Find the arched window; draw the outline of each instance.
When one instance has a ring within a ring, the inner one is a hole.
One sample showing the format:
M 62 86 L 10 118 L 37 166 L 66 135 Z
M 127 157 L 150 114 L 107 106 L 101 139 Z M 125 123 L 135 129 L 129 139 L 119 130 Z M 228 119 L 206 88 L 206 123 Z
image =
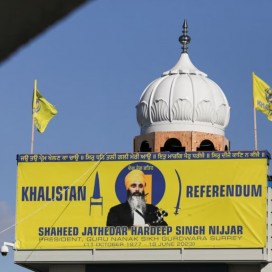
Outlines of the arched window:
M 151 149 L 148 142 L 147 141 L 143 141 L 141 144 L 140 148 L 140 152 L 151 152 Z
M 167 151 L 172 152 L 185 152 L 185 148 L 184 146 L 183 148 L 181 143 L 178 139 L 174 138 L 170 138 L 172 139 L 168 139 L 165 143 L 164 146 L 160 148 L 160 151 L 163 152 Z
M 203 140 L 200 145 L 197 149 L 197 151 L 215 151 L 215 148 L 213 143 L 209 140 Z

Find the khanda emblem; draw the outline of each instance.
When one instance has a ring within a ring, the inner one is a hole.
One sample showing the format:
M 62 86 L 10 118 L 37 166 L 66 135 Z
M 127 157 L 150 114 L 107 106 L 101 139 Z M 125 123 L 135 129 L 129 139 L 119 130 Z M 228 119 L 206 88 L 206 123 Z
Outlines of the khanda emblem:
M 267 88 L 265 91 L 266 101 L 267 99 L 269 110 L 272 110 L 272 92 L 271 88 Z
M 34 108 L 33 106 L 33 113 L 36 113 L 40 111 L 41 107 L 40 101 L 37 96 L 33 104 Z
M 272 103 L 272 89 L 271 88 L 267 88 L 265 91 L 266 98 L 269 103 Z

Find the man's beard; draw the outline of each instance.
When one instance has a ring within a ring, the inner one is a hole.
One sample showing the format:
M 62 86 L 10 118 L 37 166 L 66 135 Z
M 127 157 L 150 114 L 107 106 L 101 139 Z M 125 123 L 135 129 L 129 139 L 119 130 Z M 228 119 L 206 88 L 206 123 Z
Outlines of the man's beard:
M 144 215 L 146 211 L 146 204 L 144 191 L 143 193 L 136 192 L 132 194 L 129 190 L 128 193 L 127 200 L 130 206 L 132 213 L 133 214 L 137 209 L 141 211 Z

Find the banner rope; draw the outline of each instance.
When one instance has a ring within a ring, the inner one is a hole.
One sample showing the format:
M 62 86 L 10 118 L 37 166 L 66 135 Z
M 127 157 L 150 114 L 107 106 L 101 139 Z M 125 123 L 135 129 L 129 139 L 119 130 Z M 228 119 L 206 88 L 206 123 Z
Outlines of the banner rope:
M 98 166 L 104 158 L 108 153 L 105 153 L 101 159 L 91 168 L 86 170 L 83 174 L 72 182 L 60 195 L 63 195 L 70 187 L 71 186 L 75 184 L 80 180 L 86 175 L 91 171 L 91 172 L 86 179 L 86 181 L 81 185 L 83 186 L 88 180 Z M 8 227 L 0 231 L 0 235 L 11 229 L 30 218 L 52 203 L 55 199 L 52 199 L 52 201 L 48 203 L 45 204 L 39 208 L 28 215 L 24 218 Z

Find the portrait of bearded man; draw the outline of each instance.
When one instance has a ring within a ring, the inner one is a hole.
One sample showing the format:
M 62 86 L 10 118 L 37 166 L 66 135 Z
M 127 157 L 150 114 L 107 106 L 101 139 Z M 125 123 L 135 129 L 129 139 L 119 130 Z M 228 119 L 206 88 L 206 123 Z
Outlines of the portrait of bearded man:
M 125 226 L 129 227 L 134 226 L 167 226 L 167 225 L 157 207 L 151 204 L 146 203 L 144 190 L 146 186 L 145 175 L 141 170 L 132 170 L 126 175 L 125 180 L 125 185 L 127 192 L 127 199 L 125 203 L 118 204 L 110 209 L 108 214 L 107 221 L 107 226 Z

